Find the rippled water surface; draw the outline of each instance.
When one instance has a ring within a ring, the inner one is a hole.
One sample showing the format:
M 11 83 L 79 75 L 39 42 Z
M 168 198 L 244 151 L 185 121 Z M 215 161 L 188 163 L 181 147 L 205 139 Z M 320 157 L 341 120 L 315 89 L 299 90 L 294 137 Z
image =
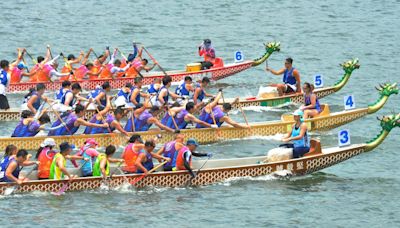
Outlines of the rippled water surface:
M 53 52 L 75 53 L 92 47 L 98 52 L 106 46 L 118 47 L 125 52 L 129 52 L 131 40 L 143 42 L 165 69 L 182 69 L 186 63 L 201 60 L 196 55 L 196 46 L 205 38 L 212 39 L 218 55 L 223 57 L 225 62 L 233 62 L 233 52 L 241 49 L 247 59 L 259 57 L 263 52 L 263 42 L 279 40 L 282 44 L 281 53 L 274 53 L 269 60 L 269 66 L 276 69 L 282 67 L 284 58 L 291 56 L 304 81 L 311 81 L 316 73 L 324 75 L 325 85 L 331 85 L 341 77 L 340 63 L 353 57 L 360 58 L 361 68 L 354 72 L 347 86 L 339 92 L 323 100 L 335 110 L 343 110 L 343 96 L 350 94 L 355 96 L 357 107 L 363 107 L 375 101 L 379 95 L 373 87 L 384 82 L 399 82 L 398 70 L 400 49 L 398 43 L 400 39 L 400 2 L 395 0 L 381 1 L 304 1 L 182 1 L 76 1 L 49 1 L 7 0 L 0 2 L 1 15 L 0 58 L 12 59 L 16 57 L 16 47 L 25 47 L 35 56 L 44 54 L 46 45 L 51 43 Z M 278 179 L 268 176 L 264 177 L 237 179 L 202 187 L 172 189 L 168 188 L 137 190 L 122 188 L 107 192 L 101 190 L 71 193 L 58 197 L 45 193 L 36 193 L 0 198 L 1 227 L 66 227 L 110 226 L 119 227 L 206 227 L 264 227 L 268 226 L 311 227 L 353 227 L 362 225 L 370 227 L 398 227 L 400 223 L 399 215 L 400 181 L 398 175 L 399 129 L 394 129 L 385 142 L 371 153 L 362 155 L 312 175 L 288 179 Z M 224 86 L 226 97 L 256 95 L 260 83 L 279 82 L 280 78 L 265 73 L 264 65 L 214 83 L 211 93 Z M 255 137 L 244 140 L 233 140 L 199 147 L 201 151 L 214 152 L 214 158 L 240 157 L 261 155 L 279 143 L 268 137 Z M 375 116 L 399 111 L 399 97 L 393 96 L 379 113 L 371 115 L 342 127 L 350 129 L 353 143 L 366 142 L 381 130 Z M 261 121 L 278 119 L 282 113 L 291 111 L 294 106 L 278 110 L 258 112 L 246 111 L 249 121 Z M 313 135 L 321 138 L 323 146 L 334 146 L 337 142 L 337 129 L 329 132 L 318 132 Z M 2 136 L 9 135 L 15 126 L 15 122 L 1 122 Z M 16 108 L 21 101 L 22 94 L 12 94 L 9 99 Z M 240 114 L 233 117 L 243 122 Z

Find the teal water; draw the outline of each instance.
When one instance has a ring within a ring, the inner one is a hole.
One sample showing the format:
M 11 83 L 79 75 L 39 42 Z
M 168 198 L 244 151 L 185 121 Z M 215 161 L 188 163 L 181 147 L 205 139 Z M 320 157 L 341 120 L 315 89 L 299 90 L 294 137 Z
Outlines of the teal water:
M 212 39 L 218 55 L 223 57 L 225 62 L 233 62 L 233 52 L 241 49 L 247 59 L 259 57 L 263 52 L 263 42 L 276 41 L 282 42 L 282 51 L 270 57 L 269 66 L 276 69 L 283 66 L 283 60 L 288 56 L 293 57 L 304 81 L 311 81 L 316 73 L 322 73 L 326 85 L 331 85 L 341 77 L 342 71 L 338 64 L 353 57 L 360 58 L 361 68 L 354 73 L 347 86 L 339 92 L 323 100 L 337 110 L 343 109 L 343 96 L 353 94 L 358 108 L 377 100 L 378 94 L 373 87 L 384 82 L 398 82 L 400 23 L 400 2 L 395 0 L 381 1 L 263 1 L 156 1 L 35 1 L 0 1 L 1 8 L 0 58 L 12 59 L 16 57 L 16 47 L 26 47 L 35 56 L 44 53 L 46 44 L 51 44 L 54 52 L 75 53 L 93 47 L 98 52 L 107 45 L 129 51 L 131 40 L 143 42 L 165 69 L 182 69 L 186 63 L 200 60 L 196 55 L 196 47 L 204 37 Z M 399 215 L 400 181 L 397 169 L 400 130 L 394 129 L 385 142 L 371 153 L 364 154 L 320 172 L 300 178 L 276 179 L 271 177 L 247 178 L 196 188 L 171 189 L 167 188 L 141 190 L 123 189 L 109 192 L 95 191 L 70 193 L 58 198 L 46 193 L 36 193 L 0 198 L 1 227 L 85 227 L 100 226 L 131 227 L 171 227 L 245 227 L 353 227 L 362 225 L 370 227 L 398 227 L 400 223 Z M 280 78 L 264 72 L 264 65 L 220 81 L 213 85 L 212 92 L 221 87 L 225 87 L 225 97 L 256 95 L 260 84 L 280 81 Z M 242 140 L 233 140 L 200 147 L 200 151 L 214 151 L 214 158 L 240 157 L 264 154 L 278 143 L 267 137 Z M 399 111 L 400 98 L 393 96 L 381 111 L 342 127 L 350 130 L 352 143 L 364 142 L 374 137 L 380 129 L 376 116 Z M 281 111 L 247 112 L 250 121 L 262 121 L 276 119 L 284 112 L 291 111 L 292 106 Z M 337 129 L 327 132 L 318 132 L 313 135 L 320 138 L 324 147 L 337 145 Z M 5 130 L 0 135 L 9 135 L 16 123 L 2 123 L 0 125 Z M 22 94 L 12 95 L 14 106 L 21 100 Z M 234 115 L 235 119 L 243 122 L 240 115 Z

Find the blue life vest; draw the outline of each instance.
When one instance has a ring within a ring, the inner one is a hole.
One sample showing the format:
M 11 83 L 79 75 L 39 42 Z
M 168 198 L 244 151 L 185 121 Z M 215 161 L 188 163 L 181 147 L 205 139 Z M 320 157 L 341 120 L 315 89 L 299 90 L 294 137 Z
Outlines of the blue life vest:
M 189 96 L 190 94 L 190 93 L 186 88 L 186 86 L 185 81 L 184 83 L 180 85 L 176 88 L 175 93 L 180 96 Z
M 156 88 L 155 90 L 154 84 L 150 84 L 149 88 L 148 89 L 148 93 L 152 94 L 157 93 L 158 95 L 159 89 L 157 90 Z
M 285 68 L 283 79 L 283 81 L 285 84 L 296 85 L 296 79 L 293 75 L 293 70 L 294 72 L 295 68 L 293 68 L 289 71 L 286 69 Z
M 203 89 L 202 90 L 200 84 L 196 84 L 196 89 L 199 88 L 201 89 L 201 91 L 198 95 L 197 100 L 201 102 L 205 97 L 205 93 Z
M 91 99 L 89 98 L 95 99 L 100 93 L 104 92 L 106 94 L 105 90 L 101 88 L 97 88 L 97 89 L 91 91 L 87 97 L 87 99 Z M 105 108 L 107 101 L 107 95 L 106 95 L 100 100 L 101 106 L 102 104 Z
M 139 154 L 145 153 L 145 158 L 147 159 L 143 162 L 141 162 L 142 164 L 148 171 L 154 168 L 154 165 L 152 159 L 152 155 L 149 153 L 148 153 L 143 149 L 139 151 Z M 137 173 L 142 173 L 144 172 L 140 169 L 137 169 Z
M 81 161 L 81 168 L 83 176 L 91 176 L 93 173 L 93 164 L 95 163 L 96 157 L 92 157 L 87 154 L 86 151 L 88 149 L 84 150 L 83 155 L 82 153 L 83 158 L 88 158 L 89 160 L 87 162 L 83 159 Z
M 162 92 L 164 90 L 164 88 L 167 92 L 166 96 L 163 97 L 165 103 L 168 104 L 169 94 L 169 92 L 168 87 L 167 89 L 164 85 L 159 91 L 159 93 L 157 94 L 157 98 L 158 100 L 158 94 Z
M 135 90 L 135 89 L 139 89 L 135 86 L 134 85 L 131 89 L 131 93 L 129 95 L 128 99 L 129 103 L 131 101 L 131 97 L 132 95 Z M 140 89 L 138 94 L 137 94 L 135 99 L 137 103 L 140 103 Z
M 95 128 L 90 127 L 86 127 L 84 134 L 101 134 L 113 132 L 115 129 L 110 126 L 111 124 L 115 119 L 112 114 L 107 114 L 106 118 L 105 119 L 106 123 L 108 123 L 109 127 L 107 128 L 93 127 Z M 91 123 L 102 124 L 103 124 L 103 120 L 97 120 L 96 116 L 98 114 L 94 115 L 90 121 Z
M 11 163 L 12 162 L 17 162 L 14 157 L 10 159 L 7 155 L 7 157 L 3 158 L 0 165 L 0 182 L 13 182 L 13 181 L 7 178 L 5 173 L 8 167 Z M 12 173 L 12 175 L 17 178 L 19 177 L 19 174 L 21 170 L 21 168 L 18 164 L 16 168 Z
M 300 147 L 310 147 L 310 138 L 308 137 L 307 130 L 302 138 L 297 140 L 293 140 L 293 143 L 295 148 Z M 296 128 L 296 125 L 294 125 L 291 133 L 291 137 L 295 137 L 300 135 L 301 127 Z
M 120 96 L 124 97 L 126 102 L 129 103 L 130 101 L 129 96 L 130 98 L 130 93 L 125 92 L 121 89 L 120 89 L 117 95 L 119 98 Z
M 31 95 L 25 98 L 24 103 L 28 103 L 28 102 L 33 96 L 37 96 L 38 98 L 32 105 L 37 111 L 40 107 L 42 98 L 41 100 L 41 96 L 38 95 L 37 91 L 33 91 Z
M 175 122 L 179 129 L 185 129 L 188 123 L 188 122 L 185 121 L 185 117 L 189 112 L 185 109 L 175 115 L 174 120 L 175 118 Z M 162 120 L 161 121 L 162 124 L 170 128 L 175 129 L 176 129 L 173 119 L 171 118 L 174 118 L 170 116 L 168 112 L 166 112 L 166 113 Z
M 149 118 L 153 117 L 153 115 L 147 110 L 146 110 L 137 118 L 133 118 L 134 120 L 135 131 L 146 131 L 153 125 L 150 123 L 151 124 L 147 123 L 147 122 Z M 132 132 L 133 130 L 132 122 L 132 118 L 128 118 L 128 120 L 124 128 L 126 132 L 127 131 Z
M 5 70 L 1 69 L 0 70 L 0 83 L 4 85 L 5 86 L 7 86 L 8 81 L 7 72 Z
M 70 90 L 68 90 L 64 92 L 63 88 L 61 88 L 55 95 L 56 100 L 59 100 L 61 104 L 68 105 L 66 106 L 70 106 L 72 107 L 74 103 L 73 99 L 69 104 L 65 104 L 66 96 L 68 94 L 73 92 Z
M 39 131 L 40 126 L 39 122 L 35 121 L 33 121 L 27 125 L 24 125 L 23 122 L 24 118 L 23 120 L 22 118 L 16 127 L 11 137 L 26 137 L 35 136 Z

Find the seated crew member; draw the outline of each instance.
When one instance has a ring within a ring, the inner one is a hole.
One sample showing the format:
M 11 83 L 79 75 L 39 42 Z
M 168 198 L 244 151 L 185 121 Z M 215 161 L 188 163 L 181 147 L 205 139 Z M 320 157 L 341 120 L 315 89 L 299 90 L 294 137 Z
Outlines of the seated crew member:
M 272 84 L 269 86 L 277 87 L 278 93 L 280 97 L 286 93 L 301 92 L 301 87 L 300 74 L 297 69 L 296 69 L 292 66 L 293 60 L 292 58 L 287 58 L 285 61 L 285 67 L 277 71 L 274 70 L 268 67 L 265 69 L 275 75 L 282 75 L 283 73 L 283 84 Z
M 156 153 L 153 152 L 156 145 L 156 144 L 155 140 L 147 140 L 144 145 L 144 149 L 140 151 L 135 163 L 135 165 L 137 168 L 137 173 L 143 173 L 146 175 L 149 173 L 147 172 L 151 170 L 155 167 L 154 166 L 152 159 L 155 158 L 161 161 L 162 160 L 169 161 L 172 159 L 161 156 Z
M 31 137 L 36 135 L 42 130 L 50 130 L 44 127 L 45 123 L 50 123 L 50 118 L 47 113 L 42 113 L 38 119 L 35 118 L 33 113 L 32 112 L 28 110 L 24 110 L 21 114 L 21 119 L 11 136 L 12 137 Z
M 169 76 L 165 76 L 162 80 L 163 86 L 161 87 L 159 92 L 155 98 L 156 102 L 152 102 L 152 106 L 156 106 L 159 107 L 168 105 L 169 97 L 170 96 L 174 99 L 181 98 L 183 98 L 174 93 L 169 91 L 170 86 L 171 88 L 172 82 L 172 78 Z
M 18 149 L 15 145 L 11 144 L 6 146 L 4 154 L 0 161 L 0 179 L 5 177 L 5 172 L 9 163 L 10 159 L 15 159 L 16 155 L 18 151 Z
M 67 61 L 64 64 L 63 68 L 61 69 L 61 73 L 70 73 L 71 71 L 75 71 L 77 68 L 74 67 L 74 64 L 76 64 L 80 63 L 84 55 L 84 53 L 85 52 L 81 51 L 79 56 L 77 59 L 73 54 L 69 54 L 67 57 Z M 60 80 L 60 81 L 69 80 L 76 80 L 74 79 L 79 80 L 74 73 L 74 75 L 61 77 Z
M 318 115 L 322 111 L 321 108 L 319 101 L 316 95 L 316 94 L 313 93 L 313 86 L 309 83 L 305 82 L 303 86 L 304 96 L 304 102 L 306 103 L 299 108 L 304 112 L 303 118 L 305 119 L 314 117 Z
M 87 62 L 89 61 L 89 57 L 91 53 L 93 50 L 91 47 L 84 57 L 79 67 L 75 69 L 74 74 L 71 78 L 73 78 L 70 80 L 79 80 L 88 79 L 92 80 L 93 79 L 97 79 L 99 75 L 102 71 L 101 64 L 99 68 L 100 69 L 95 68 L 93 63 Z
M 70 81 L 67 80 L 62 82 L 62 88 L 56 93 L 56 97 L 55 97 L 60 103 L 60 104 L 64 105 L 68 107 L 72 107 L 79 101 L 87 101 L 87 99 L 80 96 L 79 94 L 82 90 L 82 89 L 79 83 L 73 83 L 72 86 Z
M 130 101 L 133 105 L 135 108 L 140 102 L 140 97 L 145 97 L 143 98 L 149 97 L 149 95 L 145 93 L 141 92 L 142 84 L 142 78 L 138 77 L 134 79 L 134 85 L 131 89 L 131 94 L 129 95 Z
M 129 77 L 136 77 L 138 74 L 141 75 L 141 71 L 145 70 L 147 72 L 151 71 L 157 64 L 155 61 L 151 67 L 147 66 L 148 64 L 148 60 L 144 58 L 142 58 L 143 49 L 145 48 L 141 47 L 138 52 L 138 54 L 136 58 L 132 61 L 132 65 L 130 67 L 127 71 L 126 76 Z M 131 58 L 128 58 L 128 62 L 130 59 Z
M 46 102 L 51 99 L 49 99 L 45 96 L 44 95 L 46 88 L 44 84 L 42 83 L 38 83 L 35 89 L 30 89 L 29 93 L 24 97 L 24 102 L 21 108 L 23 110 L 29 110 L 33 113 L 36 114 L 42 104 L 42 100 L 44 102 Z
M 37 78 L 37 81 L 40 82 L 56 81 L 60 79 L 62 77 L 71 75 L 73 73 L 72 71 L 67 73 L 61 73 L 56 71 L 58 64 L 57 60 L 63 54 L 61 53 L 58 55 L 53 59 L 43 65 L 42 66 L 40 70 L 35 74 Z
M 56 153 L 58 153 L 53 149 L 56 145 L 55 140 L 52 138 L 46 138 L 40 146 L 40 147 L 37 152 L 35 157 L 40 163 L 38 167 L 38 171 L 37 175 L 39 180 L 44 179 L 49 179 L 50 171 L 51 164 Z
M 0 165 L 1 168 L 0 173 L 2 177 L 0 178 L 0 182 L 14 182 L 18 184 L 19 185 L 23 183 L 23 181 L 27 178 L 21 179 L 19 177 L 21 169 L 21 166 L 30 166 L 35 164 L 37 165 L 40 163 L 37 161 L 28 161 L 29 158 L 27 150 L 21 149 L 17 152 L 16 156 L 9 159 L 7 164 L 3 161 Z
M 214 47 L 211 44 L 211 40 L 209 39 L 205 39 L 202 44 L 198 47 L 198 52 L 199 56 L 203 56 L 204 57 L 204 61 L 201 62 L 201 70 L 209 69 L 214 65 L 216 56 Z
M 201 82 L 202 83 L 197 83 L 194 92 L 193 99 L 195 106 L 196 104 L 196 109 L 197 109 L 203 105 L 204 103 L 203 101 L 205 97 L 214 97 L 214 95 L 210 94 L 208 94 L 205 90 L 208 85 L 209 85 L 210 81 L 211 80 L 207 77 L 204 77 Z
M 10 83 L 14 84 L 17 83 L 21 82 L 22 79 L 25 75 L 25 77 L 29 77 L 35 74 L 37 72 L 35 71 L 26 72 L 23 70 L 27 69 L 26 70 L 28 69 L 26 65 L 24 63 L 24 55 L 26 51 L 26 49 L 22 49 L 18 48 L 18 55 L 17 60 L 10 64 L 10 72 L 11 70 L 10 77 Z
M 218 126 L 213 124 L 210 124 L 206 122 L 200 120 L 192 114 L 196 111 L 195 106 L 193 102 L 189 102 L 184 106 L 186 107 L 177 107 L 169 108 L 165 115 L 161 121 L 162 124 L 173 129 L 176 129 L 175 123 L 179 129 L 184 129 L 187 127 L 188 123 L 194 123 L 202 125 L 203 127 L 207 127 L 218 128 Z
M 114 155 L 116 151 L 116 147 L 112 145 L 110 145 L 106 147 L 105 153 L 100 153 L 97 157 L 94 163 L 93 168 L 93 177 L 100 176 L 104 178 L 105 178 L 110 175 L 110 163 L 121 163 L 125 161 L 123 159 L 119 159 L 113 158 L 113 154 Z
M 102 88 L 96 88 L 96 89 L 91 91 L 87 97 L 87 99 L 88 99 L 92 98 L 96 103 L 96 104 L 100 106 L 101 105 L 105 107 L 106 106 L 107 98 L 107 92 L 108 94 L 111 90 L 111 86 L 109 82 L 104 82 L 101 87 Z
M 175 95 L 176 94 L 179 96 L 184 96 L 188 98 L 191 97 L 191 92 L 193 95 L 194 90 L 193 85 L 193 81 L 191 77 L 190 76 L 186 76 L 184 79 L 183 83 L 178 86 L 175 91 Z
M 164 130 L 171 132 L 177 132 L 180 130 L 175 130 L 168 127 L 164 125 L 157 119 L 155 113 L 159 112 L 159 108 L 154 106 L 149 111 L 146 107 L 147 102 L 148 104 L 148 98 L 146 98 L 144 105 L 141 104 L 133 110 L 133 116 L 129 117 L 127 123 L 124 128 L 126 131 L 131 132 L 136 131 L 134 132 L 141 131 L 148 131 L 150 127 L 154 124 L 161 129 Z
M 110 101 L 112 97 L 109 97 L 107 103 L 106 107 L 100 106 L 96 111 L 97 113 L 96 114 L 92 116 L 91 120 L 88 122 L 98 124 L 107 123 L 109 127 L 105 128 L 91 127 L 86 127 L 84 134 L 96 134 L 111 133 L 115 130 L 117 130 L 123 134 L 127 136 L 129 136 L 128 132 L 124 130 L 120 122 L 124 116 L 125 115 L 124 110 L 123 110 L 119 107 L 115 109 L 113 114 L 108 113 L 111 108 L 111 101 Z M 97 110 L 99 111 L 98 113 Z M 103 116 L 105 115 L 106 117 Z
M 206 155 L 209 159 L 210 158 L 212 157 L 212 153 L 201 153 L 195 152 L 195 151 L 198 146 L 198 142 L 194 139 L 188 139 L 186 145 L 181 148 L 178 152 L 176 156 L 176 166 L 173 170 L 188 170 L 188 171 L 193 178 L 196 176 L 193 172 L 192 167 L 192 156 L 201 157 L 205 157 Z
M 109 78 L 115 79 L 118 73 L 123 72 L 124 72 L 132 65 L 128 64 L 125 67 L 121 68 L 121 62 L 119 59 L 115 59 L 118 49 L 116 48 L 113 53 L 109 62 L 105 67 L 101 73 L 100 72 L 99 78 L 106 79 L 111 79 Z
M 129 103 L 130 103 L 130 96 L 131 92 L 132 84 L 128 82 L 119 90 L 117 94 L 117 98 L 116 98 L 114 103 L 116 107 L 122 107 Z
M 303 112 L 300 110 L 296 110 L 293 114 L 295 122 L 296 123 L 292 125 L 292 129 L 289 131 L 287 135 L 282 138 L 283 143 L 284 142 L 291 142 L 291 143 L 280 145 L 280 147 L 294 148 L 293 149 L 293 158 L 298 158 L 302 157 L 305 153 L 309 152 L 310 148 L 310 137 L 308 133 L 307 126 L 307 124 L 303 122 L 302 115 L 303 117 Z
M 86 158 L 81 157 L 83 156 L 69 155 L 72 151 L 73 147 L 68 142 L 64 142 L 59 145 L 60 152 L 55 154 L 52 162 L 50 168 L 50 172 L 49 179 L 56 180 L 60 180 L 64 179 L 64 176 L 67 176 L 69 180 L 72 180 L 78 176 L 75 175 L 71 175 L 68 171 L 66 167 L 66 159 L 81 160 L 79 159 L 89 160 Z
M 162 85 L 162 79 L 160 78 L 154 78 L 153 83 L 149 85 L 149 87 L 147 91 L 149 94 L 154 95 L 158 94 L 160 89 L 161 89 Z
M 87 159 L 81 161 L 81 167 L 82 175 L 83 177 L 92 176 L 93 172 L 93 166 L 96 159 L 99 154 L 99 153 L 96 149 L 98 145 L 98 144 L 95 139 L 91 138 L 90 138 L 86 140 L 84 144 L 80 149 L 76 156 L 80 156 Z
M 121 157 L 124 161 L 126 166 L 122 167 L 123 172 L 125 173 L 136 173 L 137 169 L 136 165 L 136 161 L 139 155 L 139 152 L 144 149 L 144 145 L 140 135 L 135 134 L 130 137 L 130 138 L 127 145 L 124 150 Z
M 219 99 L 220 99 L 222 95 L 222 91 L 220 88 L 220 91 L 216 97 L 212 102 L 208 104 L 202 109 L 200 114 L 199 117 L 200 120 L 210 124 L 214 124 L 218 126 L 219 127 L 225 122 L 234 127 L 241 128 L 249 128 L 249 126 L 240 124 L 234 121 L 227 115 L 225 114 L 228 113 L 232 108 L 232 107 L 230 103 L 225 103 L 222 105 L 218 105 Z M 196 128 L 203 128 L 203 126 L 197 123 Z
M 50 59 L 51 54 L 50 53 L 50 48 L 51 47 L 47 46 L 46 56 L 45 57 L 41 56 L 38 56 L 36 62 L 35 66 L 30 70 L 35 72 L 35 74 L 30 77 L 29 82 L 38 82 L 38 77 L 43 67 Z M 31 60 L 35 61 L 34 59 Z
M 102 127 L 107 128 L 108 124 L 107 123 L 101 124 L 90 123 L 85 120 L 84 119 L 85 107 L 79 104 L 76 104 L 74 112 L 73 112 L 68 113 L 65 117 L 62 117 L 62 121 L 59 119 L 53 123 L 52 127 L 63 126 L 55 130 L 50 130 L 48 136 L 71 135 L 75 134 L 77 130 L 78 130 L 80 125 L 92 127 Z
M 178 134 L 175 136 L 175 140 L 168 142 L 159 150 L 157 152 L 158 155 L 161 155 L 165 157 L 170 159 L 170 161 L 165 164 L 163 168 L 164 171 L 172 171 L 175 166 L 176 161 L 175 158 L 177 153 L 184 145 L 184 135 L 182 134 Z

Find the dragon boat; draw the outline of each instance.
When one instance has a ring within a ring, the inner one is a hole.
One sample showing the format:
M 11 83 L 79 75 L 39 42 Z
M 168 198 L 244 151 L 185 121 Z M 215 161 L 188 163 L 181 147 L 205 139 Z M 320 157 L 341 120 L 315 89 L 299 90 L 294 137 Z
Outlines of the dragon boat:
M 182 80 L 187 76 L 191 76 L 195 80 L 200 80 L 205 77 L 208 77 L 212 80 L 217 81 L 240 72 L 262 64 L 265 61 L 276 51 L 280 51 L 280 42 L 271 42 L 266 44 L 265 45 L 265 53 L 262 57 L 252 60 L 245 61 L 238 63 L 225 64 L 224 66 L 212 68 L 207 70 L 193 71 L 178 70 L 162 72 L 157 72 L 143 73 L 143 85 L 152 84 L 155 78 L 161 78 L 167 75 L 172 77 L 173 82 L 178 82 Z M 109 81 L 112 88 L 121 88 L 128 82 L 133 82 L 133 78 L 117 78 L 115 79 L 107 79 L 85 80 L 78 80 L 82 88 L 86 90 L 92 90 L 96 88 L 96 86 L 100 85 L 107 81 Z M 22 83 L 11 84 L 8 88 L 8 92 L 27 91 L 39 82 L 20 82 Z M 61 80 L 56 82 L 43 82 L 46 86 L 47 90 L 56 90 L 61 88 Z
M 257 106 L 272 107 L 282 105 L 288 103 L 304 103 L 304 95 L 301 93 L 296 93 L 294 94 L 284 95 L 284 96 L 265 99 L 259 98 L 243 98 L 233 104 L 232 107 L 237 109 L 240 108 Z M 352 72 L 360 67 L 358 59 L 355 59 L 344 62 L 341 66 L 345 72 L 342 78 L 333 86 L 319 89 L 315 89 L 314 92 L 319 99 L 332 94 L 342 89 L 346 85 L 352 74 Z M 14 108 L 6 111 L 0 111 L 0 121 L 17 121 L 20 119 L 21 109 Z M 95 114 L 95 110 L 92 109 L 85 112 L 85 118 L 89 119 Z M 53 112 L 48 110 L 47 112 L 53 120 L 56 117 Z M 235 100 L 234 98 L 227 98 L 225 102 L 231 102 Z M 164 116 L 161 113 L 160 116 Z
M 109 186 L 120 186 L 129 182 L 135 182 L 135 187 L 149 187 L 153 186 L 168 187 L 178 187 L 207 185 L 233 178 L 244 177 L 254 177 L 268 175 L 278 171 L 286 170 L 290 174 L 298 176 L 312 173 L 334 165 L 347 160 L 358 155 L 371 151 L 383 142 L 393 128 L 400 127 L 400 114 L 382 117 L 380 120 L 381 131 L 374 139 L 362 144 L 355 144 L 344 147 L 321 148 L 321 143 L 317 140 L 312 139 L 310 151 L 301 158 L 277 161 L 273 162 L 266 162 L 269 156 L 261 156 L 240 158 L 208 160 L 199 160 L 193 162 L 193 167 L 197 173 L 194 179 L 187 171 L 164 172 L 160 167 L 158 172 L 149 174 L 144 177 L 140 174 L 128 174 L 114 175 L 108 182 Z M 28 176 L 30 180 L 17 187 L 15 183 L 0 183 L 0 194 L 5 194 L 10 187 L 13 193 L 20 193 L 38 191 L 57 192 L 66 185 L 68 191 L 79 191 L 93 189 L 97 189 L 104 185 L 104 180 L 100 177 L 80 177 L 71 182 L 67 180 L 36 180 L 36 170 Z M 77 175 L 81 174 L 79 169 L 70 169 L 70 173 Z
M 180 130 L 188 138 L 195 138 L 201 143 L 211 143 L 223 140 L 242 138 L 253 136 L 263 136 L 274 135 L 280 133 L 286 133 L 295 122 L 289 116 L 283 115 L 281 120 L 253 123 L 249 124 L 250 129 L 235 128 L 230 126 L 225 126 L 215 129 L 211 128 L 191 129 Z M 396 83 L 392 84 L 386 84 L 382 85 L 378 88 L 380 96 L 376 102 L 367 107 L 331 113 L 327 104 L 322 105 L 322 112 L 317 116 L 313 118 L 304 120 L 308 125 L 310 131 L 321 130 L 329 130 L 351 122 L 368 114 L 374 113 L 381 109 L 392 94 L 398 94 L 399 91 Z M 87 138 L 95 138 L 97 142 L 101 145 L 117 144 L 118 145 L 125 144 L 127 140 L 126 136 L 116 133 L 108 134 L 83 135 L 61 136 L 52 136 L 58 144 L 67 141 L 76 145 L 82 145 Z M 0 137 L 0 148 L 5 148 L 8 144 L 13 144 L 19 148 L 23 148 L 29 150 L 36 150 L 40 144 L 47 136 L 38 136 L 36 137 L 30 137 L 12 138 Z M 149 139 L 153 138 L 160 133 L 162 137 L 159 142 L 163 143 L 174 140 L 175 134 L 168 132 L 155 129 L 151 129 L 147 132 L 135 132 L 141 135 L 143 139 Z

